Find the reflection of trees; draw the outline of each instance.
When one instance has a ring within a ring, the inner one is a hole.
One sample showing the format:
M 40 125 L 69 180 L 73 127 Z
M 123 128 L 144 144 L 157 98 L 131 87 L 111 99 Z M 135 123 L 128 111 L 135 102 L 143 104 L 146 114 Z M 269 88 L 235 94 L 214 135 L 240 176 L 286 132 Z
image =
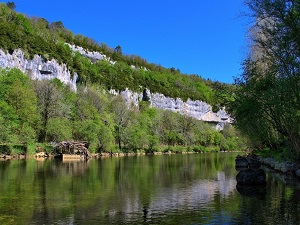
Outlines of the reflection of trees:
M 291 193 L 287 194 L 287 190 L 293 190 L 283 185 L 276 179 L 270 175 L 267 179 L 266 196 L 263 200 L 258 200 L 257 198 L 243 197 L 238 206 L 238 210 L 237 215 L 238 215 L 235 219 L 236 223 L 241 224 L 272 224 L 275 220 L 277 224 L 299 224 L 300 214 L 299 216 L 300 205 L 298 197 L 300 193 L 300 190 L 294 189 Z
M 265 221 L 275 218 L 280 222 L 295 223 L 296 219 L 300 219 L 298 214 L 300 207 L 297 197 L 299 191 L 284 187 L 276 180 L 269 176 L 266 198 L 262 200 L 242 196 L 235 191 L 235 172 L 234 162 L 235 154 L 200 154 L 198 155 L 183 155 L 115 158 L 109 158 L 98 160 L 91 160 L 87 163 L 83 162 L 72 162 L 64 163 L 60 161 L 48 160 L 43 162 L 27 161 L 22 162 L 14 161 L 4 164 L 0 161 L 0 190 L 2 194 L 0 198 L 0 221 L 8 210 L 16 222 L 25 223 L 53 223 L 59 221 L 63 223 L 67 222 L 80 223 L 92 221 L 96 219 L 99 224 L 136 222 L 140 224 L 144 222 L 149 223 L 158 223 L 165 221 L 172 223 L 208 223 L 217 220 L 227 222 L 239 223 L 248 222 L 254 224 L 266 224 Z M 13 206 L 11 199 L 17 199 Z

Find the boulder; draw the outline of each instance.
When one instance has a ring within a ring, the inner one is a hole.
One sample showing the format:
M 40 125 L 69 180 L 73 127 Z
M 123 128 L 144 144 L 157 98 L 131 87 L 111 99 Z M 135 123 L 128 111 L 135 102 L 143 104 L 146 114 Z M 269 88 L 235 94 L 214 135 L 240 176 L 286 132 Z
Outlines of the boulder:
M 259 160 L 258 156 L 250 154 L 251 155 L 243 156 L 238 155 L 235 160 L 236 165 L 236 169 L 239 170 L 246 168 L 254 168 L 258 169 L 261 165 L 260 161 Z
M 244 168 L 247 168 L 248 166 L 248 159 L 246 157 L 238 156 L 237 156 L 235 160 L 235 164 L 236 168 L 242 168 L 240 167 Z
M 237 174 L 236 179 L 238 184 L 256 185 L 261 184 L 265 184 L 266 182 L 266 175 L 264 171 L 265 170 L 259 169 L 251 169 L 247 168 L 249 169 L 242 170 Z

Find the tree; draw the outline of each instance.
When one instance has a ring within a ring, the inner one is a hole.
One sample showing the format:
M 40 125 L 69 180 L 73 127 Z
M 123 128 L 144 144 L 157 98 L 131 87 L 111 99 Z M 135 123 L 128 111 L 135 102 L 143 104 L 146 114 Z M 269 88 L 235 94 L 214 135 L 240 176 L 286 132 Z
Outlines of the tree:
M 66 113 L 68 113 L 68 110 L 66 110 L 62 102 L 63 96 L 62 97 L 62 92 L 58 89 L 52 81 L 46 80 L 42 80 L 44 81 L 37 81 L 35 85 L 35 90 L 37 94 L 38 98 L 38 101 L 39 111 L 41 115 L 42 124 L 41 129 L 39 136 L 39 140 L 44 142 L 47 141 L 48 124 L 50 119 L 52 118 L 56 118 L 62 116 Z
M 55 21 L 57 22 L 53 22 L 50 24 L 50 28 L 55 29 L 64 29 L 64 26 L 62 21 Z
M 12 132 L 16 135 L 17 141 L 22 142 L 29 142 L 34 140 L 36 136 L 35 132 L 38 128 L 39 124 L 39 117 L 37 109 L 37 98 L 32 86 L 32 84 L 28 76 L 24 75 L 20 70 L 16 69 L 7 70 L 1 70 L 0 83 L 1 83 L 0 92 L 0 96 L 1 100 L 0 105 L 0 115 L 2 114 L 3 118 L 7 120 L 7 126 L 13 128 Z
M 10 9 L 15 10 L 16 6 L 14 2 L 7 2 L 7 4 L 6 4 Z
M 116 138 L 120 151 L 122 148 L 122 143 L 124 142 L 125 134 L 125 128 L 127 128 L 128 127 L 131 116 L 131 113 L 123 98 L 119 95 L 113 98 L 111 108 L 114 115 L 115 124 Z
M 114 144 L 114 136 L 113 138 L 114 125 L 115 125 L 108 110 L 109 103 L 106 95 L 102 92 L 91 86 L 83 89 L 79 88 L 78 91 L 73 113 L 73 138 L 77 140 L 82 140 L 89 141 L 90 145 L 90 150 L 100 152 L 107 152 L 111 151 Z
M 122 49 L 120 45 L 119 45 L 115 47 L 114 52 L 118 54 L 122 55 Z

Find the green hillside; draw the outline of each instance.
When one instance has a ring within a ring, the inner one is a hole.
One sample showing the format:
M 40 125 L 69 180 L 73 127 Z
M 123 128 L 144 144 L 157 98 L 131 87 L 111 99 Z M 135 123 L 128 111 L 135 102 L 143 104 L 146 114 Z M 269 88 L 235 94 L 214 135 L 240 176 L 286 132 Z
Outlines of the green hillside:
M 64 27 L 63 22 L 59 21 L 49 23 L 46 19 L 34 17 L 30 18 L 11 9 L 4 4 L 0 4 L 0 48 L 12 53 L 15 49 L 20 48 L 25 52 L 27 57 L 31 58 L 36 54 L 42 56 L 45 60 L 56 59 L 60 63 L 65 63 L 71 72 L 77 72 L 79 76 L 78 83 L 93 84 L 97 84 L 106 89 L 124 90 L 126 87 L 133 91 L 141 91 L 146 87 L 152 92 L 157 92 L 173 98 L 179 97 L 184 100 L 202 100 L 214 106 L 221 106 L 225 105 L 227 100 L 230 99 L 234 89 L 234 85 L 230 85 L 203 79 L 196 75 L 189 75 L 181 74 L 179 69 L 167 68 L 150 63 L 138 56 L 132 55 L 124 55 L 120 46 L 115 48 L 111 48 L 104 44 L 99 44 L 90 38 L 80 35 L 75 35 L 70 31 Z M 97 51 L 118 62 L 113 66 L 109 62 L 104 60 L 91 63 L 90 59 L 86 58 L 79 54 L 73 54 L 70 48 L 64 43 L 74 44 L 90 51 Z M 132 69 L 132 65 L 139 69 Z

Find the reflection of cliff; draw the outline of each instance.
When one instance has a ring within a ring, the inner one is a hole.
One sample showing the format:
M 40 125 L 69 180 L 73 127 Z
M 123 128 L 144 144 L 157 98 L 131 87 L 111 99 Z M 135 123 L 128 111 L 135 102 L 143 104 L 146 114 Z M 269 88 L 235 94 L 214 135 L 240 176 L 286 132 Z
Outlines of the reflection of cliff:
M 230 197 L 236 189 L 236 182 L 234 177 L 226 178 L 224 172 L 218 172 L 216 180 L 198 180 L 187 187 L 183 186 L 161 187 L 157 189 L 154 194 L 144 206 L 140 204 L 145 201 L 141 200 L 142 195 L 137 192 L 135 196 L 128 197 L 125 192 L 120 196 L 118 195 L 111 199 L 109 211 L 103 212 L 106 216 L 112 220 L 119 219 L 120 213 L 124 216 L 123 221 L 133 221 L 137 219 L 137 215 L 142 215 L 144 219 L 156 217 L 160 215 L 167 215 L 171 214 L 175 211 L 180 214 L 183 213 L 188 213 L 189 210 L 198 210 L 201 208 L 209 208 L 214 201 L 217 195 L 223 199 Z M 94 216 L 99 214 L 99 210 L 90 210 L 88 213 Z
M 209 207 L 209 205 L 214 199 L 217 194 L 221 196 L 221 198 L 226 198 L 230 196 L 235 190 L 236 186 L 236 182 L 234 178 L 226 179 L 224 172 L 218 172 L 218 180 L 200 180 L 196 182 L 190 186 L 186 188 L 180 188 L 180 187 L 169 189 L 171 188 L 164 188 L 158 191 L 157 195 L 153 198 L 152 198 L 147 210 L 149 214 L 154 213 L 168 213 L 169 210 L 174 210 L 174 208 L 184 210 L 187 206 L 190 210 L 191 208 L 198 209 L 201 207 Z M 127 213 L 132 213 L 132 211 L 140 211 L 143 209 L 132 207 L 134 206 L 138 206 L 138 203 L 131 202 L 127 204 L 127 208 L 123 210 Z

